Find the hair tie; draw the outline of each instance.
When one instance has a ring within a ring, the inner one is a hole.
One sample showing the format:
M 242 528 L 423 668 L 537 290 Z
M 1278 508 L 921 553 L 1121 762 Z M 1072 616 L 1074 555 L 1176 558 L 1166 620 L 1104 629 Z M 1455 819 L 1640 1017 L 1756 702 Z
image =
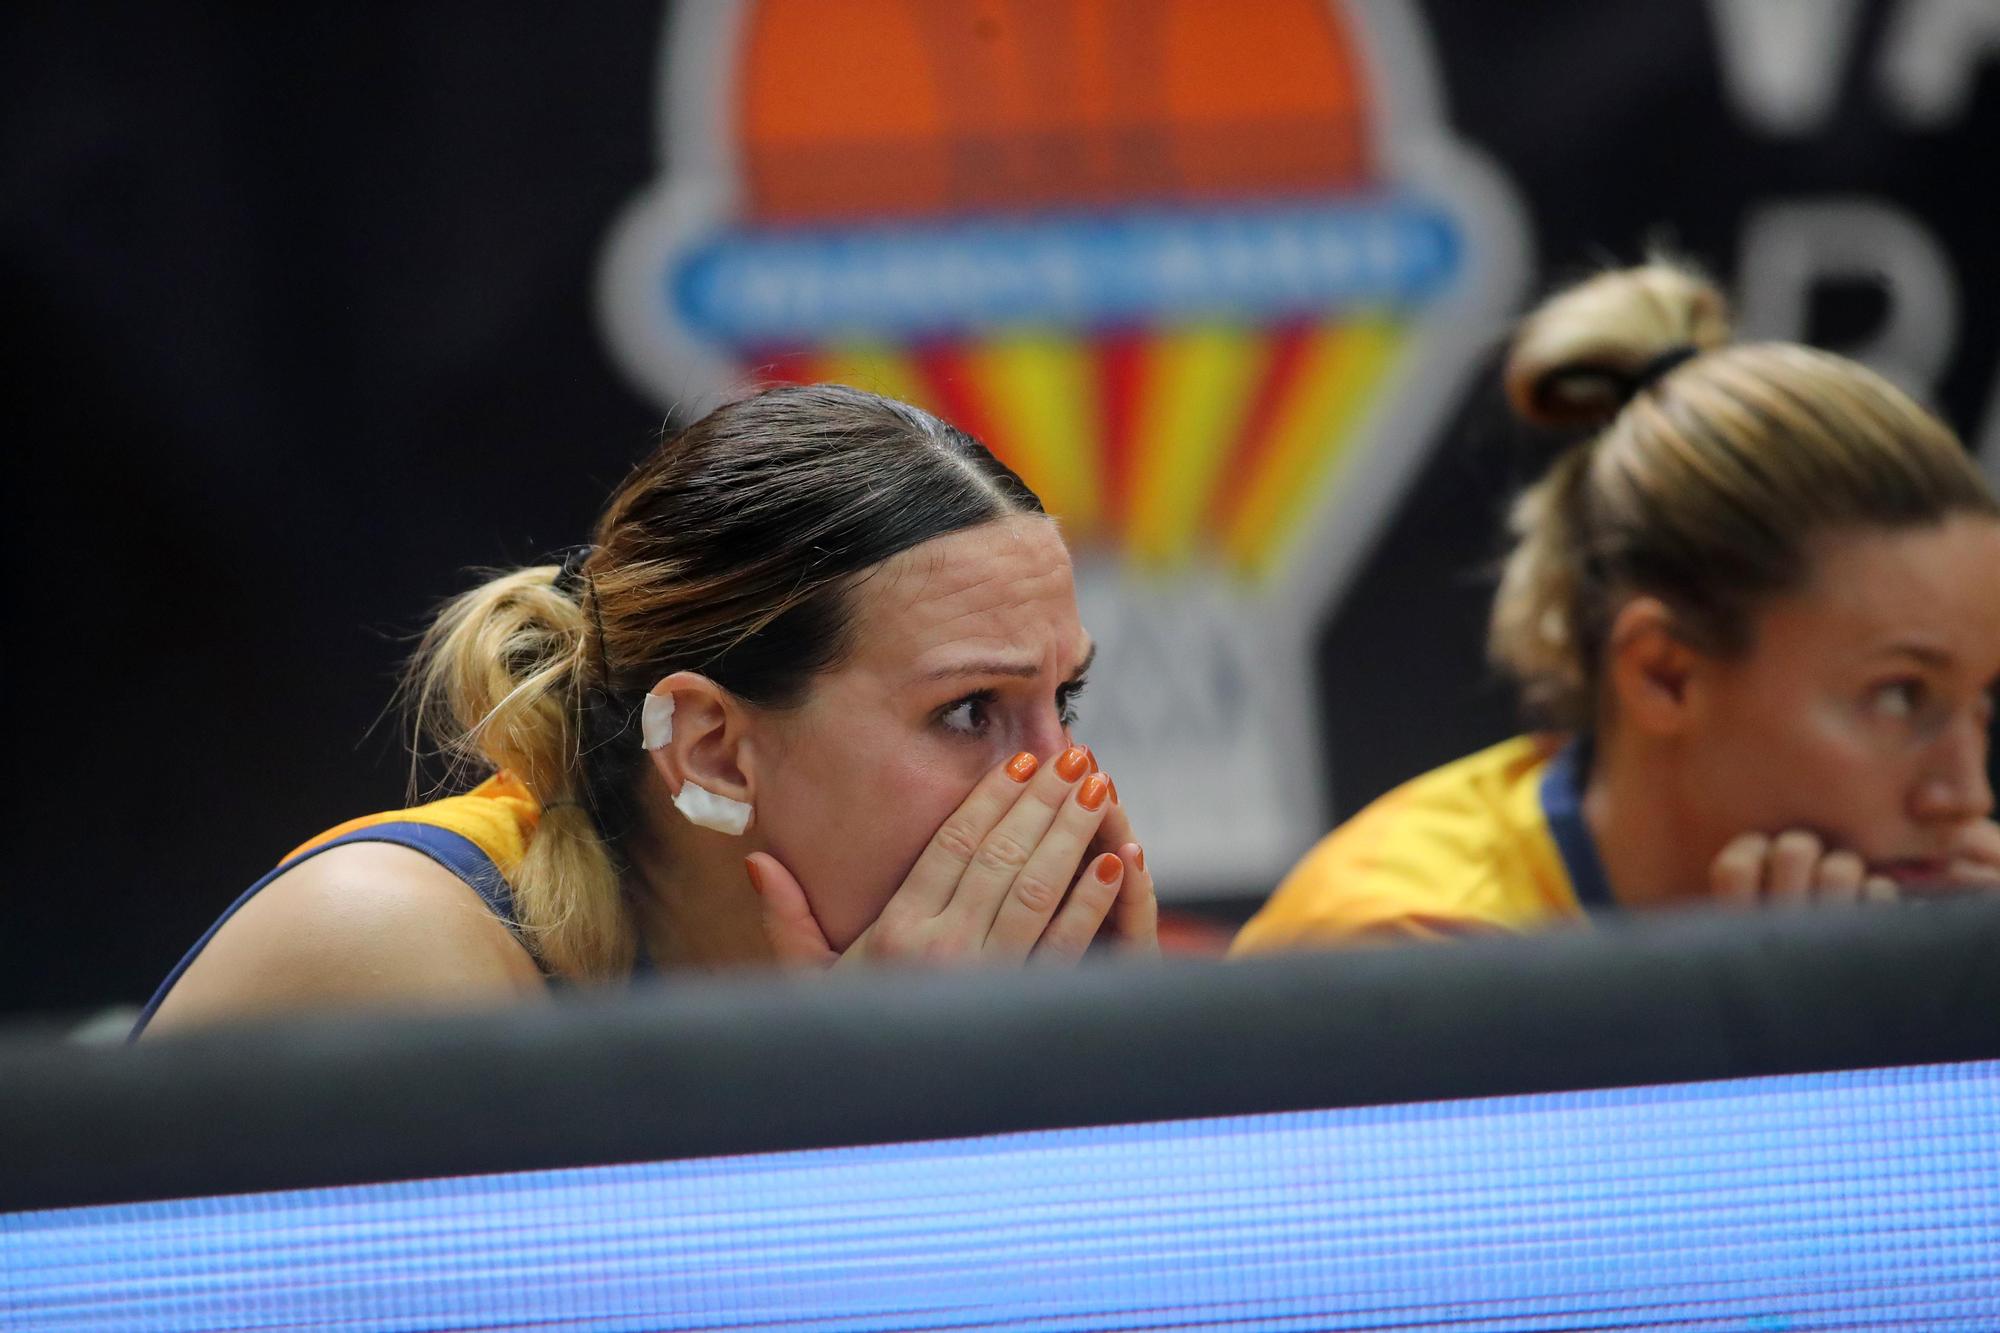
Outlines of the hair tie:
M 1676 344 L 1659 353 L 1640 366 L 1630 377 L 1629 396 L 1633 397 L 1653 386 L 1677 367 L 1701 354 L 1702 349 L 1692 342 Z
M 583 567 L 595 550 L 594 545 L 578 545 L 570 548 L 564 553 L 559 570 L 553 581 L 553 588 L 572 599 L 581 602 L 580 594 L 585 584 Z
M 552 583 L 554 589 L 581 607 L 587 604 L 596 641 L 596 660 L 599 676 L 598 682 L 583 681 L 586 690 L 596 689 L 608 694 L 611 688 L 611 676 L 604 636 L 604 628 L 593 577 L 583 568 L 598 548 L 587 544 L 570 547 L 564 555 L 559 570 Z

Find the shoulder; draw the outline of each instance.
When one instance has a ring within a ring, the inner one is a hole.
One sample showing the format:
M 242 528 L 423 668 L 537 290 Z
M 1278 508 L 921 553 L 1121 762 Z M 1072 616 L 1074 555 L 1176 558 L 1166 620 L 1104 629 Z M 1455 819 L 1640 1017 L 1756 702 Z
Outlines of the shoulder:
M 150 1032 L 231 1019 L 270 1016 L 288 1011 L 356 1004 L 473 1005 L 543 993 L 545 986 L 533 960 L 511 931 L 457 875 L 413 849 L 389 843 L 357 842 L 321 852 L 275 878 L 231 915 L 172 987 L 148 1028 Z
M 1546 875 L 1554 861 L 1537 807 L 1536 786 L 1553 748 L 1547 738 L 1517 737 L 1435 769 L 1388 793 L 1327 835 L 1307 853 L 1239 936 L 1232 951 L 1239 953 L 1377 938 L 1435 938 L 1518 929 L 1540 916 Z

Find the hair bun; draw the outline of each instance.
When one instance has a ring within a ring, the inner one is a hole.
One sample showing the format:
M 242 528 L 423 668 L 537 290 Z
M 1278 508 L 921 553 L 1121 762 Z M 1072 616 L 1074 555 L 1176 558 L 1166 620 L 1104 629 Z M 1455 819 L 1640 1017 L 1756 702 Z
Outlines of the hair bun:
M 1557 293 L 1521 320 L 1508 354 L 1503 380 L 1511 408 L 1525 421 L 1548 426 L 1596 426 L 1609 422 L 1637 391 L 1693 353 L 1725 345 L 1730 335 L 1726 302 L 1712 283 L 1686 266 L 1657 260 L 1641 266 L 1603 273 Z

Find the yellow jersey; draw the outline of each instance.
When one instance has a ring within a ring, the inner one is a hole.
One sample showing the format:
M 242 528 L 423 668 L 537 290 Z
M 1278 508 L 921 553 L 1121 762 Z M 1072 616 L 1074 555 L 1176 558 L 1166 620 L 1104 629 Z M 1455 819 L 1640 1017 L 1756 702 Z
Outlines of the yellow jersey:
M 1425 774 L 1386 794 L 1321 840 L 1300 862 L 1234 940 L 1231 955 L 1375 941 L 1442 939 L 1464 934 L 1525 931 L 1584 920 L 1589 912 L 1613 905 L 1597 850 L 1581 817 L 1581 794 L 1589 757 L 1583 745 L 1546 735 L 1513 738 Z
M 411 823 L 454 832 L 483 852 L 503 878 L 511 876 L 525 854 L 526 847 L 539 823 L 542 806 L 514 774 L 502 770 L 469 791 L 409 808 L 363 816 L 334 826 L 290 851 L 279 863 L 283 867 L 338 839 L 361 840 L 347 836 L 371 829 L 387 833 L 384 826 Z

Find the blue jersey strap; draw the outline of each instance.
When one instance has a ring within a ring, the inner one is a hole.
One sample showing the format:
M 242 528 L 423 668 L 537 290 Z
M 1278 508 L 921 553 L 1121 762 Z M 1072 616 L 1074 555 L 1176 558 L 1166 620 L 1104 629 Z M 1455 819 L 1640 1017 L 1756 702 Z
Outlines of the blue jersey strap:
M 1583 817 L 1584 785 L 1588 776 L 1591 752 L 1588 742 L 1580 739 L 1571 741 L 1549 761 L 1540 786 L 1540 804 L 1578 901 L 1588 913 L 1616 910 L 1616 904 L 1594 840 Z
M 514 925 L 511 889 L 489 856 L 470 840 L 445 828 L 414 821 L 394 821 L 365 827 L 327 841 L 281 863 L 240 895 L 196 942 L 158 988 L 141 1013 L 127 1041 L 134 1040 L 143 1032 L 165 997 L 223 925 L 253 897 L 285 872 L 333 848 L 361 842 L 390 843 L 420 852 L 448 870 L 473 889 L 503 923 Z

